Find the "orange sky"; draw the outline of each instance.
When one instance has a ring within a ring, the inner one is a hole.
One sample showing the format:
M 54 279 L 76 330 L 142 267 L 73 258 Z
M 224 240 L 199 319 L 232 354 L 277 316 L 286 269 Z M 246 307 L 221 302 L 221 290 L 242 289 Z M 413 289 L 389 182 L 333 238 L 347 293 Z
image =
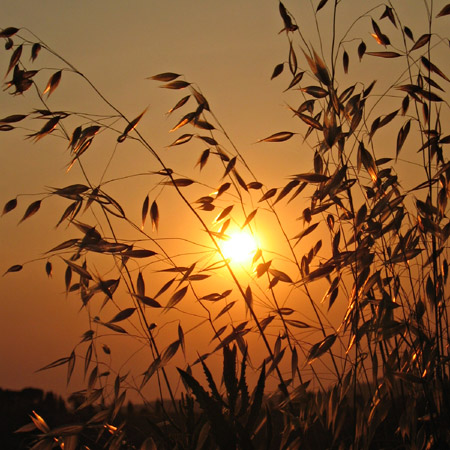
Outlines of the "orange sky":
M 164 113 L 178 101 L 181 93 L 158 88 L 159 83 L 145 78 L 163 72 L 177 72 L 200 88 L 220 121 L 261 181 L 268 187 L 282 187 L 290 174 L 311 171 L 311 149 L 302 146 L 300 137 L 283 144 L 254 144 L 260 139 L 280 131 L 304 131 L 304 124 L 292 118 L 285 103 L 298 103 L 298 97 L 291 93 L 281 94 L 290 81 L 286 76 L 270 81 L 273 68 L 288 59 L 288 47 L 285 34 L 278 34 L 282 27 L 276 0 L 220 1 L 112 2 L 107 0 L 67 2 L 46 0 L 32 5 L 28 2 L 10 2 L 2 6 L 2 27 L 21 27 L 20 35 L 31 39 L 30 30 L 87 76 L 113 104 L 131 119 L 149 108 L 138 127 L 171 168 L 188 176 L 200 176 L 195 164 L 202 149 L 198 143 L 166 149 L 181 133 L 167 133 L 177 123 L 175 118 L 167 119 Z M 26 265 L 23 271 L 0 278 L 0 387 L 15 389 L 31 385 L 65 393 L 65 369 L 34 373 L 39 368 L 70 353 L 89 326 L 77 296 L 64 294 L 64 265 L 55 263 L 53 279 L 45 276 L 45 258 Z M 48 187 L 61 187 L 80 182 L 80 172 L 76 167 L 66 175 L 68 156 L 65 142 L 52 136 L 33 144 L 23 138 L 27 131 L 17 130 L 0 135 L 0 205 L 20 194 L 44 193 Z M 0 248 L 2 272 L 10 266 L 41 258 L 44 252 L 73 236 L 62 227 L 55 230 L 54 226 L 66 204 L 58 201 L 46 202 L 36 216 L 17 226 L 26 206 L 40 196 L 19 197 L 19 207 L 0 220 Z M 94 112 L 105 111 L 86 86 L 77 82 L 73 74 L 63 71 L 62 82 L 49 99 L 50 108 Z M 107 173 L 106 179 L 154 169 L 142 149 L 127 142 L 128 147 L 119 148 Z M 147 178 L 137 179 L 132 190 L 120 183 L 113 191 L 126 205 L 133 219 L 138 223 L 142 202 L 149 189 Z M 198 226 L 188 222 L 175 200 L 167 193 L 167 209 L 162 211 L 161 226 L 168 236 L 185 234 L 186 228 Z M 2 117 L 28 111 L 37 106 L 30 91 L 24 96 L 11 98 L 6 91 L 1 93 Z M 97 183 L 114 146 L 106 141 L 90 158 L 89 175 Z M 315 26 L 298 3 L 285 1 L 286 5 L 302 25 L 302 31 L 319 50 Z M 376 63 L 368 60 L 364 69 L 358 68 L 354 41 L 347 44 L 352 49 L 351 66 L 355 79 L 378 77 Z M 49 77 L 59 66 L 56 60 L 39 56 L 35 64 L 48 67 L 35 78 L 43 87 Z M 358 30 L 368 44 L 374 46 L 367 20 Z M 421 11 L 409 7 L 405 11 L 413 28 Z M 0 69 L 5 73 L 11 53 L 1 50 Z M 289 213 L 290 231 L 294 232 L 299 223 L 292 220 L 300 215 L 301 209 Z M 342 11 L 341 24 L 360 2 L 353 1 Z M 321 31 L 326 37 L 328 12 L 324 9 Z M 118 353 L 125 362 L 128 349 L 118 343 Z M 171 312 L 164 320 L 177 321 L 178 317 Z M 200 232 L 194 230 L 189 239 L 198 239 Z M 417 29 L 417 36 L 427 30 Z M 144 369 L 149 363 L 139 361 Z

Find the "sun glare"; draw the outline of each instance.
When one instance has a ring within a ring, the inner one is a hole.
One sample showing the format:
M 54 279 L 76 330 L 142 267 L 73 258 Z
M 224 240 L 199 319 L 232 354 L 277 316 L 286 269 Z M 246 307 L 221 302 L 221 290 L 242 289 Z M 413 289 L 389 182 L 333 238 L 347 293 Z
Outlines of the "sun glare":
M 253 235 L 245 231 L 239 231 L 229 234 L 230 238 L 222 243 L 222 251 L 225 257 L 233 263 L 244 265 L 250 264 L 257 249 L 257 243 Z

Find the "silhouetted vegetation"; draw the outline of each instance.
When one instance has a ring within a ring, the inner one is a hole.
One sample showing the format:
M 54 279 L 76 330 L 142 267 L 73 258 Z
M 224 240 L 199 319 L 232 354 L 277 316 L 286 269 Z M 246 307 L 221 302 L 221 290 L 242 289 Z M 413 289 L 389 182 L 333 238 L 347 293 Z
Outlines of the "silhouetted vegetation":
M 25 136 L 35 141 L 58 137 L 69 152 L 67 171 L 77 170 L 80 182 L 53 189 L 24 205 L 22 196 L 6 202 L 3 215 L 22 207 L 20 223 L 39 213 L 41 205 L 57 198 L 66 202 L 56 226 L 66 225 L 72 236 L 45 253 L 47 275 L 55 264 L 64 265 L 66 293 L 78 296 L 91 325 L 69 355 L 48 364 L 43 370 L 66 365 L 68 383 L 77 367 L 86 379 L 86 389 L 77 394 L 75 412 L 84 416 L 78 424 L 50 428 L 44 416 L 33 416 L 33 424 L 41 433 L 33 449 L 63 448 L 157 448 L 204 449 L 300 448 L 367 449 L 390 448 L 433 449 L 450 448 L 448 264 L 450 160 L 446 157 L 448 113 L 447 76 L 440 65 L 449 53 L 449 38 L 434 32 L 440 21 L 449 21 L 450 4 L 437 9 L 430 0 L 420 5 L 426 33 L 415 32 L 393 3 L 380 4 L 343 24 L 336 22 L 339 10 L 352 2 L 315 0 L 313 15 L 295 19 L 282 2 L 278 5 L 288 56 L 273 68 L 272 78 L 284 81 L 292 113 L 298 120 L 296 130 L 267 130 L 258 145 L 288 145 L 310 154 L 311 167 L 294 167 L 277 186 L 268 186 L 253 173 L 245 154 L 224 130 L 200 87 L 174 72 L 162 72 L 148 78 L 181 95 L 168 114 L 173 121 L 170 149 L 190 148 L 193 168 L 168 166 L 166 153 L 154 147 L 139 125 L 147 113 L 139 108 L 133 118 L 126 117 L 89 79 L 45 43 L 25 31 L 10 27 L 0 32 L 9 55 L 7 93 L 36 96 L 37 108 L 0 119 L 2 131 L 14 132 L 43 123 Z M 66 72 L 76 76 L 104 107 L 103 114 L 51 109 L 52 93 L 66 81 Z M 270 230 L 271 244 L 259 246 L 245 271 L 224 256 L 222 243 L 230 239 L 233 229 Z M 129 151 L 145 150 L 147 171 L 107 179 L 108 167 L 124 146 Z M 140 354 L 121 369 L 114 365 L 111 334 L 135 343 Z M 97 171 L 87 171 L 95 145 L 112 149 Z M 143 409 L 123 408 L 129 391 L 142 397 Z M 304 36 L 301 19 L 317 21 L 318 36 Z M 61 66 L 56 70 L 37 66 L 44 52 Z M 139 211 L 131 210 L 128 203 L 141 194 Z M 155 404 L 147 399 L 148 387 L 162 399 Z M 48 74 L 46 85 L 33 81 L 41 71 Z M 15 262 L 5 273 L 20 272 L 25 264 Z M 326 34 L 319 25 L 320 17 L 328 17 Z M 171 224 L 181 221 L 185 225 L 175 232 Z M 187 343 L 200 335 L 195 349 Z

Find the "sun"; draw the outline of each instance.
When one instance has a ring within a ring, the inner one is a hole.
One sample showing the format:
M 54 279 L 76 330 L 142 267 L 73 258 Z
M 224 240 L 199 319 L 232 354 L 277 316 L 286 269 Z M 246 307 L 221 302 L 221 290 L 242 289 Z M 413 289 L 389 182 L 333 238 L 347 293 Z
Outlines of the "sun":
M 230 238 L 223 242 L 221 246 L 223 255 L 233 263 L 243 265 L 250 265 L 253 257 L 258 247 L 255 237 L 250 232 L 244 231 L 236 231 L 232 233 L 227 233 Z

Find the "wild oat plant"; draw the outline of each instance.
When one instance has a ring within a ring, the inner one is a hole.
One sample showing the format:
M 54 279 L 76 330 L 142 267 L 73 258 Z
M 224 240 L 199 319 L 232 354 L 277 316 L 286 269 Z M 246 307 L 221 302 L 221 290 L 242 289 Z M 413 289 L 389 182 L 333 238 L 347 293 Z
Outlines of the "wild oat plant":
M 139 125 L 146 111 L 127 118 L 83 73 L 28 31 L 10 27 L 1 30 L 8 62 L 6 93 L 34 98 L 36 109 L 1 118 L 1 131 L 19 134 L 41 122 L 39 128 L 25 134 L 28 139 L 62 141 L 61 150 L 70 149 L 66 171 L 78 171 L 80 182 L 52 189 L 27 204 L 22 196 L 6 202 L 3 215 L 22 207 L 21 221 L 32 219 L 43 203 L 59 197 L 66 202 L 56 226 L 65 227 L 72 237 L 43 252 L 48 275 L 54 265 L 64 268 L 66 294 L 78 297 L 91 325 L 68 356 L 49 363 L 43 370 L 66 365 L 68 382 L 78 369 L 85 376 L 86 388 L 78 393 L 78 411 L 89 411 L 83 422 L 51 429 L 37 411 L 21 431 L 33 431 L 32 449 L 157 448 L 199 449 L 306 448 L 366 449 L 391 448 L 433 449 L 450 447 L 449 321 L 447 301 L 450 163 L 444 152 L 450 138 L 443 127 L 448 123 L 447 76 L 438 65 L 448 57 L 448 38 L 435 33 L 436 24 L 449 20 L 450 4 L 435 9 L 431 0 L 420 5 L 427 32 L 418 36 L 402 19 L 394 3 L 381 4 L 342 25 L 336 21 L 340 10 L 350 2 L 314 0 L 312 20 L 318 24 L 325 13 L 330 17 L 326 32 L 309 37 L 282 2 L 278 6 L 288 51 L 270 75 L 285 86 L 295 130 L 268 130 L 258 146 L 291 146 L 310 156 L 311 166 L 294 168 L 276 187 L 257 179 L 243 154 L 223 128 L 200 88 L 175 72 L 163 72 L 148 78 L 181 95 L 168 114 L 175 140 L 168 138 L 168 149 L 195 148 L 192 168 L 174 169 L 165 160 L 167 152 L 154 147 Z M 52 109 L 52 94 L 61 84 L 77 81 L 104 104 L 103 114 Z M 235 228 L 254 235 L 266 226 L 276 247 L 258 245 L 246 270 L 234 264 L 223 248 Z M 107 179 L 108 169 L 118 151 L 127 146 L 133 151 L 145 150 L 149 171 Z M 88 170 L 89 155 L 99 141 L 112 151 L 98 173 Z M 130 344 L 130 359 L 125 367 L 115 366 L 113 335 Z M 125 415 L 123 405 L 130 390 L 145 404 L 139 413 Z M 180 232 L 160 227 L 164 214 L 187 223 Z M 37 66 L 45 52 L 61 63 L 59 71 Z M 145 186 L 138 210 L 128 205 Z M 38 73 L 50 73 L 46 86 L 34 81 Z M 16 261 L 5 273 L 20 272 L 24 266 Z M 414 167 L 413 182 L 404 175 Z M 352 77 L 352 69 L 365 76 Z

